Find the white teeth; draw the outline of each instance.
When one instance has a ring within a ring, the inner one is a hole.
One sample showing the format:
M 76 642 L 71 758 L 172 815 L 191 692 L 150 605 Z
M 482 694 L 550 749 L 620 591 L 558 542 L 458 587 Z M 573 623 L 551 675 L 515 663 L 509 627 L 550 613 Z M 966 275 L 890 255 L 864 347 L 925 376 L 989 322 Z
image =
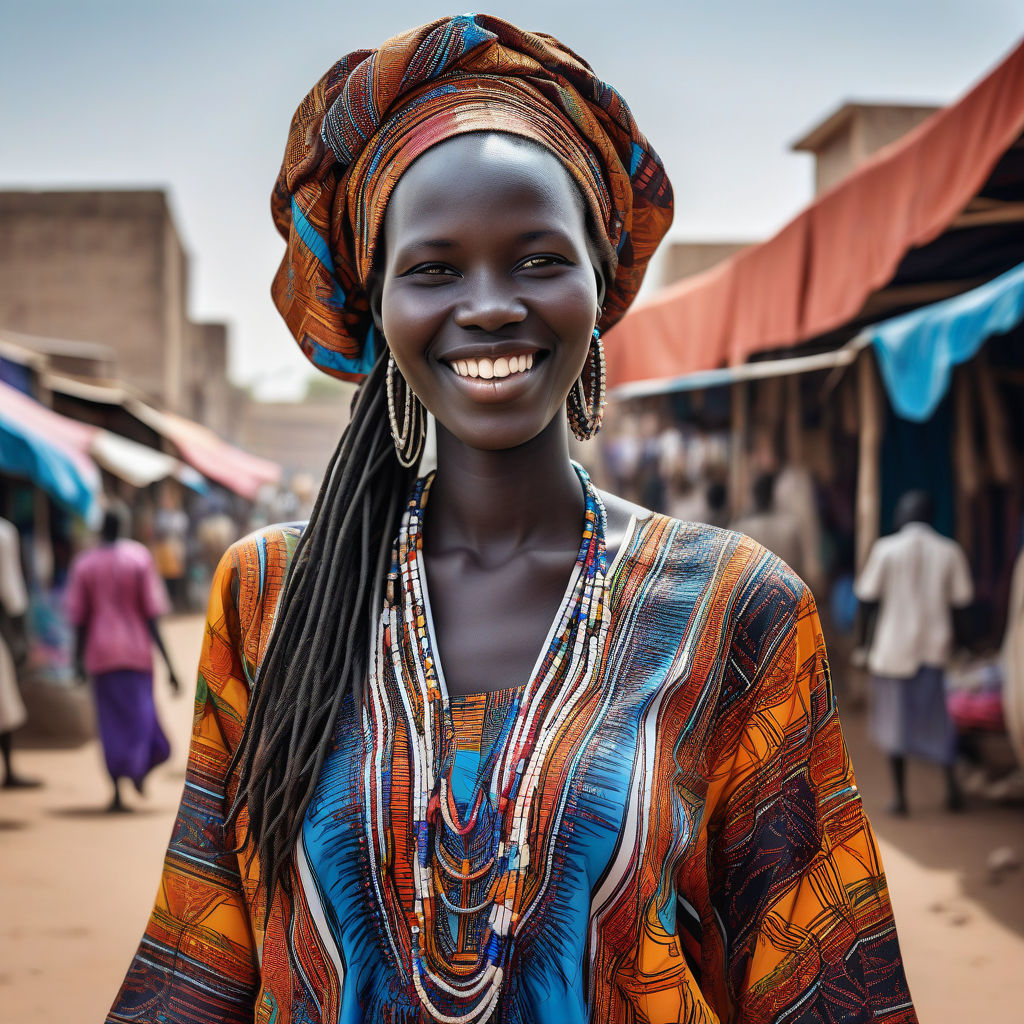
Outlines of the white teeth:
M 474 358 L 455 360 L 450 364 L 455 372 L 460 376 L 464 377 L 486 379 L 502 379 L 514 374 L 527 371 L 532 368 L 534 361 L 534 353 L 515 356 L 502 357 L 492 360 L 488 358 Z

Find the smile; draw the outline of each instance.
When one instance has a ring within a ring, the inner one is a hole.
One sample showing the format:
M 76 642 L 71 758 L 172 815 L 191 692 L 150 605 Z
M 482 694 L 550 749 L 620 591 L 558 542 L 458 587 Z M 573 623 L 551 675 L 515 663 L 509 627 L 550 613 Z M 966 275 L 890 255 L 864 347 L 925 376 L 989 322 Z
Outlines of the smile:
M 456 359 L 448 364 L 458 376 L 466 378 L 477 378 L 485 380 L 501 379 L 530 370 L 533 366 L 535 356 L 532 352 L 519 355 L 504 356 L 493 359 L 487 357 Z

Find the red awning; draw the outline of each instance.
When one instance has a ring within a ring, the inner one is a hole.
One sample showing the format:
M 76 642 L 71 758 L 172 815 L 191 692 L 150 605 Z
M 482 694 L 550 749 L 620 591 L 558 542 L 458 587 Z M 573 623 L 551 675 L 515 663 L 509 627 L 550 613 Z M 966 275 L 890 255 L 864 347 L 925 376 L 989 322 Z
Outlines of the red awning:
M 185 461 L 209 479 L 250 500 L 255 500 L 262 485 L 280 483 L 282 470 L 279 464 L 259 457 L 229 444 L 208 428 L 178 415 L 156 410 L 135 399 L 129 399 L 124 408 L 174 444 Z
M 983 187 L 997 164 L 1024 131 L 1024 42 L 1007 59 L 958 102 L 936 113 L 902 139 L 879 151 L 870 161 L 816 200 L 769 240 L 745 249 L 710 270 L 675 284 L 635 308 L 607 335 L 608 386 L 667 378 L 744 362 L 753 354 L 804 342 L 840 328 L 858 315 L 871 295 L 891 281 L 906 253 L 935 239 L 945 231 Z

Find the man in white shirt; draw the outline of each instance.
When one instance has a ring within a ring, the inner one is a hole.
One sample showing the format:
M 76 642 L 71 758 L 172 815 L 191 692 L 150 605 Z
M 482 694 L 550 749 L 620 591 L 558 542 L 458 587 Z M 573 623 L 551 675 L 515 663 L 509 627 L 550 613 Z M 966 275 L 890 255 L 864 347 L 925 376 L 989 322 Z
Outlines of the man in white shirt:
M 933 508 L 930 496 L 921 490 L 905 493 L 896 508 L 896 533 L 877 540 L 855 585 L 855 594 L 864 605 L 878 604 L 877 621 L 867 660 L 872 679 L 871 733 L 876 743 L 889 755 L 895 791 L 892 813 L 906 814 L 905 767 L 907 756 L 921 757 L 943 765 L 947 781 L 947 808 L 958 811 L 963 803 L 953 769 L 956 739 L 945 701 L 945 671 L 954 648 L 954 609 L 964 608 L 973 601 L 973 586 L 966 556 L 958 544 L 938 533 L 932 526 Z

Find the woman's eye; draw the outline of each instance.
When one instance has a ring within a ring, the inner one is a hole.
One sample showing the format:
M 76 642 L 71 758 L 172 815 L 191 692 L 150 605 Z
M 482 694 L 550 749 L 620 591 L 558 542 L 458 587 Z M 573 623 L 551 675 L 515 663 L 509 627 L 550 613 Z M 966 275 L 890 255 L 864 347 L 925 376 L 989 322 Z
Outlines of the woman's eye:
M 555 266 L 566 265 L 568 261 L 562 257 L 548 254 L 549 255 L 539 255 L 530 257 L 519 264 L 519 269 L 527 270 L 544 269 Z
M 457 276 L 457 272 L 452 268 L 443 264 L 422 264 L 412 268 L 400 276 L 407 277 L 431 277 L 436 278 L 448 276 Z

